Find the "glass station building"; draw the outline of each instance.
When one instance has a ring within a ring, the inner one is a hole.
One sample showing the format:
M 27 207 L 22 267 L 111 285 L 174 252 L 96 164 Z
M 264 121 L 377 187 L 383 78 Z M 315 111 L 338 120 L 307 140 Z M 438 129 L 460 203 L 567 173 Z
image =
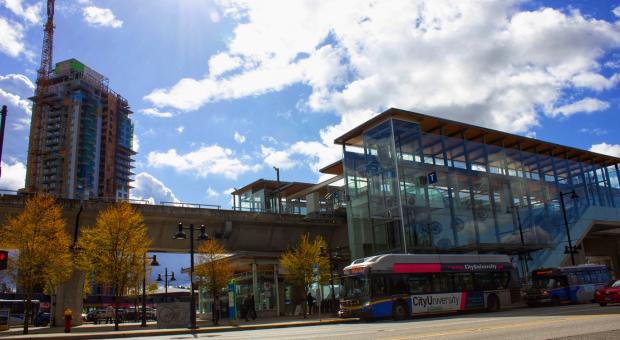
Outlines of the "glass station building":
M 604 263 L 617 271 L 620 267 L 620 158 L 608 156 L 458 122 L 397 109 L 389 109 L 335 140 L 343 149 L 343 173 L 347 207 L 349 243 L 352 259 L 384 253 L 447 253 L 451 252 L 506 253 L 521 261 L 521 269 L 565 265 L 571 265 L 569 242 L 570 237 L 576 263 Z M 568 227 L 564 222 L 561 199 L 564 204 Z

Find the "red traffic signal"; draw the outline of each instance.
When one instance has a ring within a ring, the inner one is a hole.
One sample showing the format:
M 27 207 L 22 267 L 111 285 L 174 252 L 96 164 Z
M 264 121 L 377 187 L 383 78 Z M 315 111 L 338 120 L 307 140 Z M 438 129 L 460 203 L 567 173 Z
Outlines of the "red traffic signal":
M 8 252 L 6 251 L 0 251 L 0 270 L 6 270 L 8 267 Z

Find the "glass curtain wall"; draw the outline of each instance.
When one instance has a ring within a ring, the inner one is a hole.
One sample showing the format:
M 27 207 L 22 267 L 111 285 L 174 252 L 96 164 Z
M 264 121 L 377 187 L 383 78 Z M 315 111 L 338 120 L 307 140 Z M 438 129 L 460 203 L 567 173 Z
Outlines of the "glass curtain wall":
M 389 119 L 362 133 L 362 145 L 343 147 L 350 244 L 353 259 L 388 252 L 407 252 L 411 253 L 453 251 L 480 251 L 484 245 L 510 245 L 542 248 L 567 242 L 559 195 L 574 190 L 580 198 L 571 200 L 570 195 L 563 196 L 570 225 L 574 224 L 588 206 L 620 207 L 620 172 L 617 164 L 605 167 L 592 163 L 575 161 L 532 148 L 523 151 L 519 145 L 503 146 L 487 145 L 483 136 L 474 141 L 466 140 L 462 134 L 447 135 L 439 128 L 429 133 L 422 131 L 417 123 L 394 119 Z M 535 256 L 542 254 L 542 250 L 531 254 Z

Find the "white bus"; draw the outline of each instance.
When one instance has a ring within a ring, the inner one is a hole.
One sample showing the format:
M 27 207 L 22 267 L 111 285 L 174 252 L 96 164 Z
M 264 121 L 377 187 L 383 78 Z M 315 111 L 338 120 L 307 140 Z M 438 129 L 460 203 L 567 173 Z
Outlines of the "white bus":
M 520 284 L 515 270 L 508 256 L 504 255 L 408 254 L 388 254 L 370 257 L 353 261 L 344 271 L 339 316 L 344 317 L 360 317 L 365 319 L 391 318 L 398 320 L 425 313 L 440 313 L 467 310 L 482 310 L 495 311 L 518 302 L 520 298 Z

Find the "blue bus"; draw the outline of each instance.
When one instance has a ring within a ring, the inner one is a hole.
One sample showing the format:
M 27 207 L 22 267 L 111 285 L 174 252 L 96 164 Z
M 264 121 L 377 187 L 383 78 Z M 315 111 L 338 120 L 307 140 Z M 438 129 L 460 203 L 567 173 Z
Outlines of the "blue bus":
M 607 266 L 603 265 L 579 265 L 574 266 L 551 268 L 543 268 L 532 271 L 532 286 L 526 290 L 526 301 L 529 306 L 533 306 L 543 304 L 557 305 L 562 304 L 590 302 L 594 300 L 594 294 L 597 289 L 602 287 L 610 281 L 610 276 Z
M 517 303 L 520 299 L 520 284 L 514 268 L 506 255 L 401 254 L 386 254 L 356 260 L 346 267 L 341 282 L 341 299 L 339 317 L 360 317 L 364 319 L 392 318 L 398 320 L 422 314 L 455 312 L 465 310 L 485 310 L 493 311 Z

